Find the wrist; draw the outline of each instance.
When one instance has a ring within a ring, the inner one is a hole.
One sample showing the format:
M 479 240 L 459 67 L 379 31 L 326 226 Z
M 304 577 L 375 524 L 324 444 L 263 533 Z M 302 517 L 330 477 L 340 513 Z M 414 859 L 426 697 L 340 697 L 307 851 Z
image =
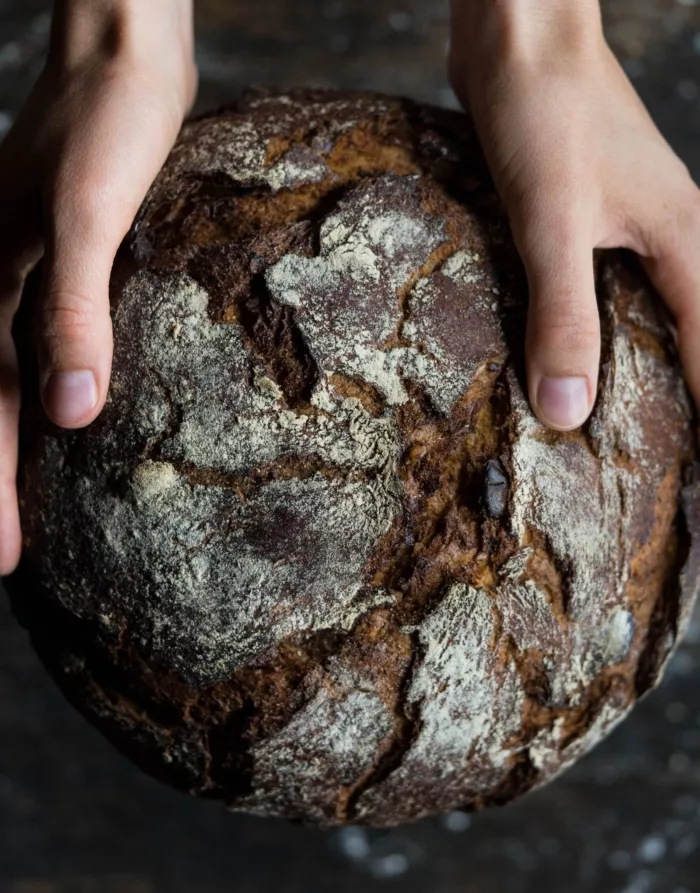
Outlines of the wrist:
M 587 56 L 604 42 L 599 0 L 451 0 L 452 21 L 450 53 L 450 69 L 453 77 L 478 78 L 486 71 L 506 65 L 526 71 Z

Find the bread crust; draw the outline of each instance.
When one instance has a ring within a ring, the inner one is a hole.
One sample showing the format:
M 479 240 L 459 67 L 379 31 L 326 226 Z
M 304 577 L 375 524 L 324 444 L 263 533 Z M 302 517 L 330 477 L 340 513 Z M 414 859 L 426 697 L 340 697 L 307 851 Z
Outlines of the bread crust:
M 99 420 L 83 432 L 59 432 L 43 422 L 31 400 L 24 411 L 21 506 L 26 545 L 21 567 L 9 583 L 15 609 L 46 665 L 77 707 L 141 767 L 173 785 L 241 810 L 333 826 L 350 822 L 388 826 L 444 810 L 501 804 L 551 779 L 603 738 L 657 680 L 697 596 L 700 562 L 694 418 L 671 336 L 637 264 L 623 252 L 597 256 L 597 288 L 604 339 L 601 380 L 594 416 L 580 433 L 547 432 L 530 412 L 523 390 L 523 338 L 527 293 L 523 272 L 473 132 L 465 116 L 373 94 L 299 91 L 256 95 L 187 124 L 124 245 L 111 282 L 116 355 L 109 401 Z

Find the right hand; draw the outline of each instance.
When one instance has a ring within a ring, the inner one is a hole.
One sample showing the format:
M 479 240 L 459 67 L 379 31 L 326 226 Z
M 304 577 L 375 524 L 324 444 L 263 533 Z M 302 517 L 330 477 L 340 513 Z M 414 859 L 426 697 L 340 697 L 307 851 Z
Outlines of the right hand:
M 0 146 L 0 575 L 12 572 L 20 556 L 21 538 L 16 487 L 19 402 L 18 366 L 11 331 L 12 319 L 19 305 L 25 276 L 44 254 L 45 260 L 36 324 L 43 406 L 52 422 L 65 428 L 87 426 L 102 411 L 111 373 L 112 337 L 108 290 L 113 259 L 148 190 L 169 153 L 195 96 L 197 81 L 193 50 L 192 0 L 58 0 L 55 13 L 48 63 L 14 126 Z
M 454 87 L 471 112 L 497 188 L 507 210 L 513 235 L 527 272 L 530 298 L 526 345 L 526 364 L 531 406 L 543 423 L 557 430 L 571 430 L 581 425 L 591 412 L 597 391 L 601 341 L 592 252 L 597 248 L 626 248 L 636 252 L 674 317 L 678 333 L 678 346 L 688 385 L 700 409 L 700 271 L 697 255 L 700 244 L 700 192 L 685 166 L 659 132 L 604 39 L 598 0 L 452 0 L 453 28 L 451 70 Z

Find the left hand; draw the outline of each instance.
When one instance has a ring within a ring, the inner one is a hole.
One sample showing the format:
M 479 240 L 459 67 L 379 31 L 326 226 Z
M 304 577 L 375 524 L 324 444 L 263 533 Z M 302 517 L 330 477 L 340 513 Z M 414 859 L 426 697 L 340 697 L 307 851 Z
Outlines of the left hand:
M 170 151 L 196 92 L 197 76 L 193 59 L 192 0 L 56 0 L 50 54 L 44 69 L 16 123 L 0 147 L 0 575 L 11 572 L 20 558 L 21 540 L 16 483 L 20 391 L 17 359 L 11 331 L 13 317 L 21 300 L 24 277 L 43 254 L 44 266 L 35 325 L 43 405 L 49 418 L 60 427 L 80 428 L 97 417 L 106 400 L 111 370 L 112 336 L 108 287 L 114 257 L 149 188 Z

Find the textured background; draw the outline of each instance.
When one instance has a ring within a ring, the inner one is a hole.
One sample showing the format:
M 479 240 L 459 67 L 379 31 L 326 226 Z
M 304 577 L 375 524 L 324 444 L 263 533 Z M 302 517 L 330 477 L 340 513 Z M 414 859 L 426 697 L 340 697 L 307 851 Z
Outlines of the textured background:
M 700 893 L 700 617 L 667 673 L 666 681 L 607 742 L 555 784 L 508 808 L 473 817 L 451 815 L 392 832 L 370 833 L 357 829 L 328 833 L 230 815 L 213 804 L 198 803 L 161 787 L 125 762 L 62 701 L 0 599 L 0 893 L 327 893 L 399 891 L 413 893 Z M 431 0 L 198 0 L 198 51 L 202 81 L 199 107 L 227 101 L 246 84 L 315 84 L 384 89 L 450 106 L 454 101 L 444 79 L 447 7 Z M 661 128 L 700 181 L 700 2 L 693 0 L 603 0 L 608 37 Z M 47 39 L 50 3 L 45 0 L 0 0 L 0 133 L 7 129 L 41 66 Z

